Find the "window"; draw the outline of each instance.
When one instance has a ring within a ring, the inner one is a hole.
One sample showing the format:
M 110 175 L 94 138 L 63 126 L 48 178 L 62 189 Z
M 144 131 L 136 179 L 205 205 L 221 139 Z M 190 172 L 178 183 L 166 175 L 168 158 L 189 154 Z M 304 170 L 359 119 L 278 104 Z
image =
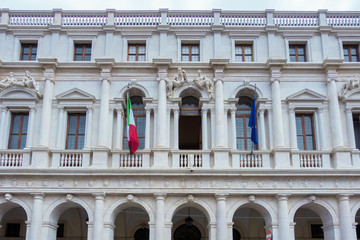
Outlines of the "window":
M 91 44 L 75 44 L 74 49 L 74 61 L 91 61 Z
M 252 62 L 253 60 L 253 48 L 252 44 L 236 44 L 235 47 L 235 61 L 238 62 Z
M 66 143 L 66 149 L 83 149 L 84 147 L 85 132 L 86 114 L 84 113 L 69 113 L 68 116 L 67 132 Z
M 311 224 L 311 238 L 320 239 L 318 238 L 323 239 L 324 239 L 324 233 L 322 228 L 322 224 Z
M 359 149 L 360 149 L 360 114 L 354 114 L 353 117 L 354 130 L 355 134 L 355 138 L 356 148 Z
M 247 97 L 240 97 L 237 105 L 236 116 L 236 141 L 237 149 L 240 150 L 251 150 L 255 148 L 255 150 L 257 146 L 253 146 L 251 139 L 251 129 L 248 125 L 250 117 L 251 109 L 253 101 L 251 98 Z
M 289 45 L 290 61 L 293 62 L 305 62 L 307 61 L 306 54 L 306 46 L 304 45 L 295 44 L 291 44 Z
M 131 98 L 130 96 L 132 108 L 134 116 L 134 119 L 136 127 L 139 142 L 139 146 L 138 149 L 144 149 L 145 145 L 145 133 L 146 115 L 144 107 L 142 100 L 142 97 L 138 96 L 132 96 Z M 124 125 L 124 130 L 123 143 L 124 149 L 128 150 L 127 133 L 126 128 L 126 124 L 127 120 L 125 120 Z M 127 110 L 125 108 L 125 116 L 126 114 Z
M 296 124 L 297 140 L 298 148 L 301 150 L 315 150 L 316 148 L 314 130 L 314 126 L 313 115 L 309 114 L 297 114 L 296 117 Z
M 20 237 L 20 223 L 8 223 L 7 222 L 6 227 L 5 237 Z
M 145 44 L 129 44 L 128 47 L 128 61 L 145 61 L 146 52 L 146 48 Z
M 357 45 L 343 45 L 344 61 L 347 62 L 359 62 L 359 46 Z
M 181 49 L 182 59 L 180 60 L 185 61 L 200 61 L 200 51 L 199 44 L 182 44 Z
M 28 124 L 28 117 L 29 117 L 28 113 L 12 113 L 11 117 L 11 121 L 9 139 L 8 148 L 11 149 L 23 149 L 26 145 L 27 132 Z
M 37 43 L 22 43 L 21 45 L 21 49 L 20 60 L 25 61 L 34 61 L 36 60 L 37 50 Z
M 201 130 L 202 130 L 199 99 L 193 96 L 187 96 L 182 98 L 181 103 L 180 115 L 179 120 L 179 149 L 184 150 L 194 150 L 202 148 L 202 134 Z

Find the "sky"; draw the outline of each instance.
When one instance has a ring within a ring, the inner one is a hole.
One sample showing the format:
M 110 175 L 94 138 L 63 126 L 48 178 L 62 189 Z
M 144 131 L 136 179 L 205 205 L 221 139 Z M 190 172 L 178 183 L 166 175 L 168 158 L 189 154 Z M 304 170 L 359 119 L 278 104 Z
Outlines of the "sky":
M 51 10 L 54 8 L 61 8 L 64 10 L 104 10 L 108 8 L 114 8 L 117 10 L 157 10 L 160 8 L 167 8 L 170 10 L 209 10 L 217 8 L 225 10 L 263 10 L 267 9 L 284 10 L 316 11 L 319 9 L 327 9 L 330 11 L 360 11 L 360 0 L 0 0 L 0 8 L 8 8 L 11 10 Z

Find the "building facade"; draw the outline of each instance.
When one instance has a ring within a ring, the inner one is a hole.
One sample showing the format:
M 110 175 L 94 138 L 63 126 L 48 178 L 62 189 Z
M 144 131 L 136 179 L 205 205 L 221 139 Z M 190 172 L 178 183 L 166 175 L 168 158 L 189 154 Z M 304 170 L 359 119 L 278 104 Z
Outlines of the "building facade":
M 360 203 L 360 12 L 290 12 L 270 10 L 246 12 L 215 9 L 210 11 L 173 11 L 166 9 L 155 11 L 120 11 L 113 9 L 102 11 L 16 11 L 1 8 L 0 46 L 0 239 L 53 240 L 57 239 L 124 240 L 168 240 L 172 239 L 213 240 L 265 240 L 270 229 L 274 240 L 354 240 L 359 239 Z M 128 93 L 131 99 L 140 145 L 134 156 L 129 154 L 126 137 L 126 97 Z M 248 124 L 252 107 L 256 107 L 258 145 L 251 142 L 251 129 Z

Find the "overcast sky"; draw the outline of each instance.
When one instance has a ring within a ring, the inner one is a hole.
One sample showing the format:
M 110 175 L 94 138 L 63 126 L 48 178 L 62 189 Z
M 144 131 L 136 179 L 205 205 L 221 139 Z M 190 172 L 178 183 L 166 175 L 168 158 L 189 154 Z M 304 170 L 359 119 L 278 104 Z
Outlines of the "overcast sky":
M 0 0 L 0 8 L 8 8 L 12 10 L 50 10 L 54 8 L 61 8 L 65 10 L 104 10 L 107 8 L 114 8 L 118 10 L 146 10 L 144 9 L 155 10 L 161 8 L 169 8 L 169 10 L 210 10 L 215 8 L 219 8 L 225 10 L 263 10 L 267 9 L 286 10 L 310 10 L 327 9 L 330 11 L 360 11 L 360 0 Z

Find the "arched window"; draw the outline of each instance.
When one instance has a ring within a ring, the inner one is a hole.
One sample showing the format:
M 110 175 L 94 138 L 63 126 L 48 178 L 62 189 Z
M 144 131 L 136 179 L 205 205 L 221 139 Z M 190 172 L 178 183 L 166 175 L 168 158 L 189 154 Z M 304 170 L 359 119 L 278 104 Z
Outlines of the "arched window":
M 199 99 L 195 97 L 191 96 L 187 96 L 182 98 L 180 113 L 179 126 L 179 149 L 187 149 L 185 150 L 194 149 L 201 149 L 201 120 L 199 104 Z
M 139 142 L 139 146 L 138 149 L 144 149 L 145 145 L 145 134 L 146 114 L 141 96 L 133 96 L 131 97 L 130 97 L 132 109 L 133 111 L 136 128 Z M 124 132 L 123 139 L 123 145 L 125 150 L 128 150 L 127 134 L 126 127 L 127 118 L 126 114 L 127 112 L 125 108 L 125 114 L 124 129 L 123 134 Z
M 257 149 L 257 146 L 253 145 L 252 141 L 251 140 L 251 129 L 248 125 L 250 116 L 253 99 L 252 99 L 248 97 L 240 97 L 237 105 L 236 116 L 236 139 L 237 149 L 240 150 L 248 150 Z

